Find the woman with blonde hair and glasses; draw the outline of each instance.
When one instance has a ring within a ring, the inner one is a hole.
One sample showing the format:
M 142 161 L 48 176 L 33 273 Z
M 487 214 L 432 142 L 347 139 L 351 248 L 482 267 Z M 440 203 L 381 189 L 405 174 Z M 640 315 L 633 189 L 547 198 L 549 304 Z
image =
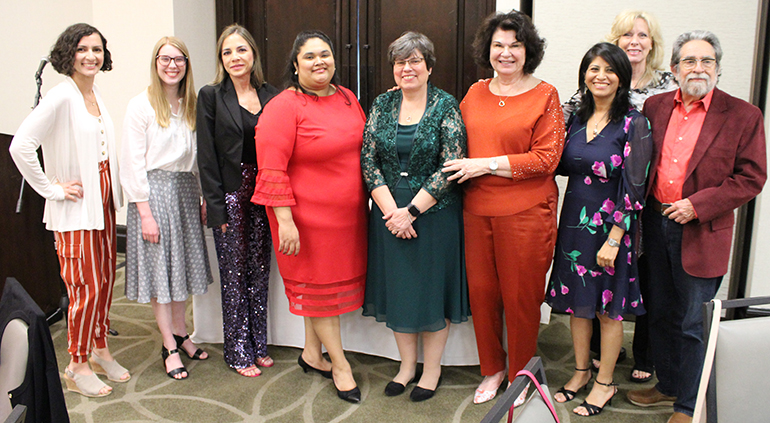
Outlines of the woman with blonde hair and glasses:
M 197 169 L 195 136 L 196 104 L 192 68 L 187 47 L 177 37 L 163 37 L 154 46 L 150 64 L 150 86 L 129 102 L 124 122 L 121 179 L 129 204 L 127 221 L 126 298 L 143 303 L 151 303 L 163 339 L 162 354 L 165 370 L 169 377 L 179 380 L 187 378 L 188 373 L 179 356 L 180 349 L 193 359 L 205 359 L 209 356 L 188 340 L 185 319 L 186 301 L 189 295 L 203 295 L 212 281 L 201 222 L 203 218 Z
M 217 72 L 213 83 L 200 89 L 198 99 L 198 158 L 201 176 L 201 184 L 207 212 L 207 223 L 213 230 L 220 272 L 224 337 L 224 361 L 242 376 L 255 377 L 262 373 L 257 366 L 269 367 L 274 364 L 267 352 L 267 302 L 271 254 L 271 235 L 264 206 L 250 203 L 257 176 L 257 159 L 255 143 L 255 127 L 265 106 L 280 91 L 264 81 L 259 52 L 252 36 L 244 27 L 234 24 L 224 29 L 217 42 Z

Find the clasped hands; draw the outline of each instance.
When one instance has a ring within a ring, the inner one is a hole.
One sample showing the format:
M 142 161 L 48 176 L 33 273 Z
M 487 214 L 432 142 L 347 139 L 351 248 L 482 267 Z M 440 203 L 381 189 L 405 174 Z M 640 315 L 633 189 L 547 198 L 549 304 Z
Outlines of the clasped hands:
M 409 239 L 416 238 L 417 234 L 412 225 L 414 218 L 405 207 L 399 208 L 390 211 L 383 216 L 383 220 L 386 220 L 386 228 L 395 236 L 402 239 Z

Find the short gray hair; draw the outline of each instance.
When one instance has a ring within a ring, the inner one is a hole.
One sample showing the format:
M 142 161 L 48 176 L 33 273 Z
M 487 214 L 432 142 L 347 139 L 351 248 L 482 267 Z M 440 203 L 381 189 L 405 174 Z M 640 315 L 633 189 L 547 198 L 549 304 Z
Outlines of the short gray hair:
M 673 67 L 678 65 L 681 58 L 681 49 L 688 41 L 700 40 L 708 42 L 713 48 L 715 52 L 715 58 L 718 69 L 721 66 L 722 50 L 721 45 L 716 35 L 710 31 L 700 30 L 687 32 L 682 34 L 674 41 L 670 65 Z
M 412 31 L 407 31 L 389 45 L 388 52 L 388 60 L 392 66 L 398 60 L 405 60 L 416 50 L 420 52 L 424 58 L 427 69 L 432 69 L 436 60 L 434 50 L 434 46 L 431 40 L 426 36 L 420 33 Z

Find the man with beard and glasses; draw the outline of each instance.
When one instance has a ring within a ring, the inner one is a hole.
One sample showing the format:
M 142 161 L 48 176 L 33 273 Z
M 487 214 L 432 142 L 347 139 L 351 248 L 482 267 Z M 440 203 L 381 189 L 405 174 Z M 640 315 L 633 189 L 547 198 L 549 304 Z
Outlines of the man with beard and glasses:
M 717 36 L 707 31 L 694 31 L 680 35 L 673 45 L 671 68 L 681 89 L 651 97 L 645 103 L 644 112 L 652 127 L 654 150 L 643 218 L 644 254 L 648 255 L 649 296 L 644 303 L 649 315 L 651 341 L 658 384 L 650 389 L 630 391 L 627 398 L 634 404 L 643 407 L 673 405 L 674 412 L 668 422 L 691 422 L 705 351 L 702 335 L 702 303 L 714 298 L 728 267 L 734 221 L 734 210 L 759 194 L 766 180 L 766 153 L 763 117 L 759 109 L 716 88 L 722 52 Z

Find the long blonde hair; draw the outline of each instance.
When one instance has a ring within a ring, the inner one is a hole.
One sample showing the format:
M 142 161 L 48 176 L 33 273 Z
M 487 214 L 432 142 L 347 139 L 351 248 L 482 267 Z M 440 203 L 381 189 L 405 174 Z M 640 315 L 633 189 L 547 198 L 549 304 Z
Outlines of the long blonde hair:
M 216 85 L 222 82 L 228 74 L 224 66 L 222 58 L 222 50 L 225 39 L 234 34 L 241 36 L 245 40 L 252 50 L 253 54 L 253 59 L 252 68 L 250 76 L 250 81 L 252 86 L 257 90 L 264 82 L 264 77 L 259 50 L 253 37 L 246 28 L 236 23 L 225 28 L 218 39 L 216 48 L 217 54 L 217 65 L 215 78 L 211 85 Z
M 167 128 L 170 122 L 171 106 L 166 97 L 160 77 L 157 70 L 157 57 L 160 49 L 166 45 L 170 45 L 180 50 L 184 55 L 187 60 L 185 74 L 179 85 L 178 93 L 182 100 L 180 111 L 182 118 L 191 130 L 195 130 L 196 126 L 196 106 L 197 98 L 194 87 L 192 68 L 188 49 L 182 40 L 173 36 L 167 36 L 160 39 L 154 47 L 150 65 L 151 74 L 150 78 L 151 82 L 148 88 L 148 98 L 152 107 L 155 111 L 157 123 L 163 128 Z
M 656 82 L 655 71 L 661 69 L 664 54 L 663 41 L 659 25 L 655 17 L 649 13 L 644 11 L 624 11 L 616 16 L 612 25 L 610 34 L 606 35 L 606 40 L 611 43 L 617 45 L 620 38 L 632 29 L 634 24 L 637 19 L 643 19 L 647 24 L 652 45 L 651 49 L 646 59 L 644 75 L 642 77 L 643 80 L 648 79 Z

